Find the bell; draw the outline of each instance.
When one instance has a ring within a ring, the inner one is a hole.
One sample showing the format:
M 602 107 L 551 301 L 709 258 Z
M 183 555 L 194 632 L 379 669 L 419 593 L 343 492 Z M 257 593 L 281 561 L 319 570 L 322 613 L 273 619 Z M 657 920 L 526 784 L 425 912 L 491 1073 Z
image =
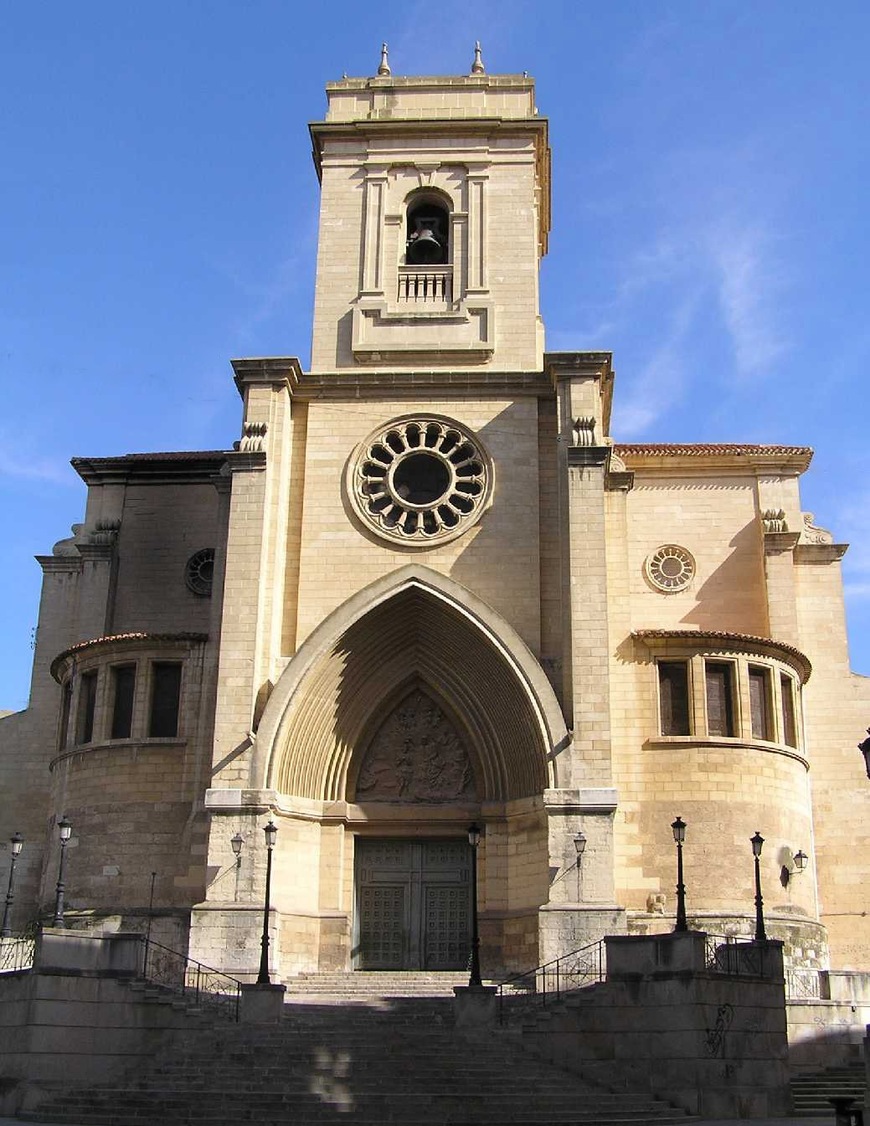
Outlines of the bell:
M 433 264 L 445 261 L 445 244 L 440 235 L 440 216 L 434 215 L 414 216 L 416 230 L 409 237 L 406 250 L 406 259 L 409 264 Z

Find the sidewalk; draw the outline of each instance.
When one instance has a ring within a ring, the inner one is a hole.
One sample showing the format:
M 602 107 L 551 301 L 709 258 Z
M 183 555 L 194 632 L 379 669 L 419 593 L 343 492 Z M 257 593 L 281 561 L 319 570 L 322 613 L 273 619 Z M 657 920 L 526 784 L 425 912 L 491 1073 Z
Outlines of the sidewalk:
M 813 1118 L 783 1118 L 767 1119 L 691 1120 L 691 1126 L 833 1126 L 834 1117 L 833 1110 L 829 1116 Z M 22 1126 L 22 1119 L 0 1117 L 0 1126 Z M 41 1126 L 57 1126 L 57 1124 L 46 1123 Z

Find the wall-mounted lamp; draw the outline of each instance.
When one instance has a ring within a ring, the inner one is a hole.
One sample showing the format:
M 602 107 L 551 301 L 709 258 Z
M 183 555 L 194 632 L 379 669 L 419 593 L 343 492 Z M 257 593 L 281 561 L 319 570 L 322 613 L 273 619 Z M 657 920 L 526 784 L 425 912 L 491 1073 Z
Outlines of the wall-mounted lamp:
M 581 870 L 582 860 L 587 844 L 587 839 L 585 835 L 582 831 L 578 831 L 573 838 L 576 856 L 575 866 L 577 875 L 577 901 L 580 902 L 581 896 Z
M 236 867 L 241 868 L 241 854 L 244 843 L 244 839 L 238 831 L 231 839 L 230 843 L 232 848 L 232 852 L 236 858 Z
M 801 849 L 793 855 L 790 863 L 783 864 L 781 870 L 780 881 L 783 887 L 787 887 L 792 878 L 801 874 L 805 871 L 808 863 L 808 857 Z

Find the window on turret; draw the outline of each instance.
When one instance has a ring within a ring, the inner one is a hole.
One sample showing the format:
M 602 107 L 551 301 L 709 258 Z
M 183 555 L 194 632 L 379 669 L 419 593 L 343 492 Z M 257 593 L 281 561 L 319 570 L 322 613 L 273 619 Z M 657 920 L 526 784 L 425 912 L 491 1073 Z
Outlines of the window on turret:
M 707 724 L 708 735 L 733 737 L 735 733 L 735 724 L 733 704 L 733 689 L 734 667 L 730 662 L 708 662 L 705 665 Z
M 688 663 L 684 661 L 659 661 L 658 666 L 660 697 L 661 733 L 665 736 L 690 735 Z
M 770 671 L 767 667 L 750 665 L 748 671 L 750 702 L 751 733 L 753 737 L 769 741 L 773 739 L 773 713 L 771 703 L 771 684 Z
M 113 695 L 112 704 L 111 739 L 126 739 L 131 737 L 135 686 L 136 666 L 131 664 L 112 667 L 112 689 Z
M 181 664 L 174 662 L 155 662 L 152 666 L 152 685 L 149 730 L 149 737 L 173 738 L 177 737 L 181 682 Z
M 97 670 L 91 670 L 82 674 L 80 681 L 76 722 L 76 744 L 90 743 L 93 738 L 97 683 Z

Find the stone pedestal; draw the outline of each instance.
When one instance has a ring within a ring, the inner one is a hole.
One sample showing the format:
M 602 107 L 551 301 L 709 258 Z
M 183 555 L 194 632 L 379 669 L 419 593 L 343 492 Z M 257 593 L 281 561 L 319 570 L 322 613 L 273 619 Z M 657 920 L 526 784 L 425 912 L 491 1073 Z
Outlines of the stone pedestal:
M 466 1032 L 485 1031 L 494 1027 L 497 1020 L 497 986 L 454 986 L 455 1001 L 454 1006 L 456 1028 Z
M 261 1024 L 276 1024 L 281 1022 L 286 986 L 277 984 L 255 984 L 241 984 L 241 996 L 239 1017 L 240 1023 Z

